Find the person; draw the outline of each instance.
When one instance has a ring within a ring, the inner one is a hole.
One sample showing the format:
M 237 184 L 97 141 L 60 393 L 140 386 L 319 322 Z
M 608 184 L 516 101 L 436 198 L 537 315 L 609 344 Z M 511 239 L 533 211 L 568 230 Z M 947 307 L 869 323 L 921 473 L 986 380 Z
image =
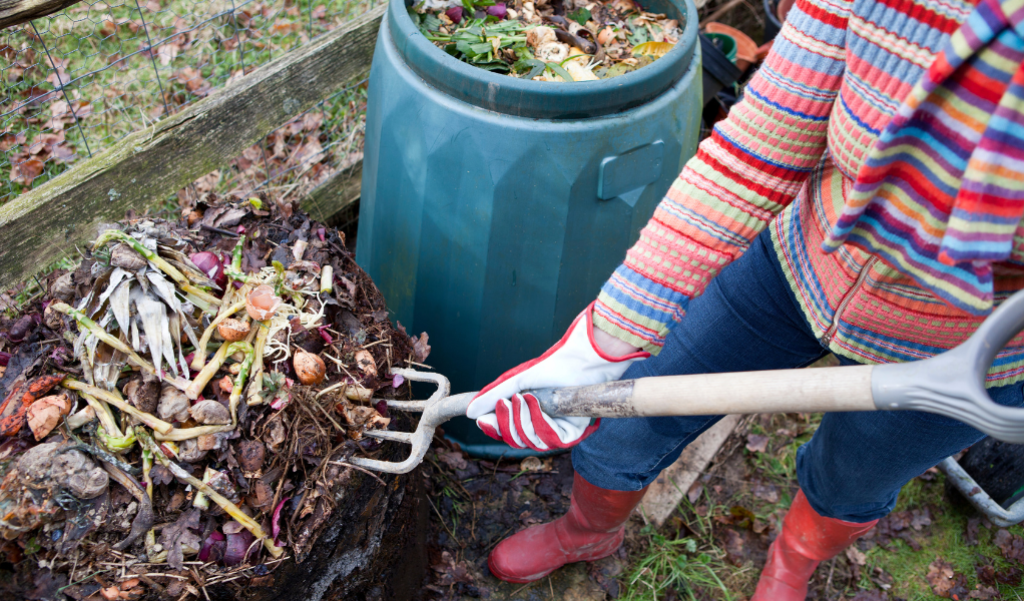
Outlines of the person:
M 955 347 L 972 333 L 992 308 L 1024 285 L 1024 142 L 1024 70 L 1024 0 L 980 0 L 976 6 L 961 0 L 797 0 L 761 69 L 752 77 L 742 99 L 701 144 L 598 297 L 546 354 L 508 371 L 474 398 L 467 413 L 484 432 L 515 447 L 542 451 L 573 447 L 574 485 L 569 513 L 549 524 L 531 527 L 499 543 L 488 559 L 492 574 L 511 583 L 538 580 L 566 563 L 607 557 L 621 544 L 626 520 L 656 476 L 719 417 L 671 417 L 618 419 L 554 418 L 543 413 L 529 390 L 664 375 L 799 368 L 832 352 L 843 365 L 915 361 Z M 826 413 L 812 439 L 798 450 L 797 470 L 800 489 L 772 545 L 753 600 L 803 600 L 817 563 L 834 557 L 894 508 L 900 487 L 944 458 L 980 440 L 983 434 L 950 418 L 915 412 Z M 1023 404 L 1024 340 L 1018 335 L 997 357 L 988 375 L 989 393 L 997 403 L 1016 406 Z

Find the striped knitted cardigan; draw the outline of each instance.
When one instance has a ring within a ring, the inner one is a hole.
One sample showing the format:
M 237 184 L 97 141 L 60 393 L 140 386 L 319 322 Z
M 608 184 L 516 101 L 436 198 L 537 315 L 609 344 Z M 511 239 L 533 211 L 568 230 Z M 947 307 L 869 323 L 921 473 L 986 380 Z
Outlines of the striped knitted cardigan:
M 847 243 L 829 254 L 821 249 L 841 216 L 859 170 L 877 139 L 947 39 L 975 8 L 963 0 L 797 0 L 766 62 L 749 83 L 744 97 L 703 143 L 668 192 L 623 263 L 604 286 L 594 309 L 594 324 L 617 337 L 657 354 L 670 327 L 684 318 L 689 300 L 699 295 L 720 270 L 741 255 L 760 232 L 769 227 L 779 260 L 812 330 L 831 351 L 863 363 L 900 362 L 928 357 L 961 343 L 985 318 L 951 306 L 905 273 L 859 247 Z M 992 266 L 995 305 L 1024 286 L 1024 237 L 1016 236 L 1010 260 Z M 1004 385 L 1024 379 L 1024 337 L 1018 336 L 997 358 L 989 375 L 989 385 Z

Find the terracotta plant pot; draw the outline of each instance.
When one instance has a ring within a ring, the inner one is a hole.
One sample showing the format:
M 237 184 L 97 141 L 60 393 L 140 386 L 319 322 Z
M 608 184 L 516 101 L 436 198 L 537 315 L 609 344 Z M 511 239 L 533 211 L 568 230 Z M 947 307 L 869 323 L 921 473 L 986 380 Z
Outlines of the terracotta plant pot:
M 736 42 L 736 58 L 735 63 L 741 72 L 745 72 L 748 67 L 757 62 L 758 45 L 749 36 L 735 28 L 728 26 L 718 22 L 710 22 L 705 27 L 705 32 L 712 33 L 724 34 L 733 38 Z

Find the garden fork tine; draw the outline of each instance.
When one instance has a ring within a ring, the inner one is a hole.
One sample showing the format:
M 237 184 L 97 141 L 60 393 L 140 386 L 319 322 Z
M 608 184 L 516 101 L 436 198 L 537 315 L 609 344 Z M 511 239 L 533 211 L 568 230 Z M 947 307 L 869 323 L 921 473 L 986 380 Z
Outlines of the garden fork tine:
M 469 402 L 476 393 L 474 392 L 450 396 L 450 384 L 448 379 L 441 374 L 422 372 L 411 369 L 393 368 L 391 373 L 415 382 L 431 382 L 437 384 L 437 389 L 426 401 L 387 401 L 389 408 L 404 411 L 423 412 L 414 432 L 395 432 L 383 430 L 368 430 L 365 435 L 378 439 L 406 443 L 412 446 L 409 457 L 401 462 L 382 461 L 360 457 L 350 457 L 348 462 L 359 467 L 383 472 L 400 474 L 409 472 L 421 463 L 432 441 L 436 428 L 456 416 L 465 415 Z

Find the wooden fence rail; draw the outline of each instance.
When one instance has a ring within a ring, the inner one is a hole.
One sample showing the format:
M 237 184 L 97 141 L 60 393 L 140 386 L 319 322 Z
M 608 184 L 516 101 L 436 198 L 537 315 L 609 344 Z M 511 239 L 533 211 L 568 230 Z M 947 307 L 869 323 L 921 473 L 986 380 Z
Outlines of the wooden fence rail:
M 230 160 L 274 129 L 365 74 L 370 67 L 375 39 L 386 4 L 257 69 L 240 80 L 144 130 L 138 131 L 38 188 L 0 206 L 0 289 L 11 285 L 54 261 L 97 233 L 102 224 L 120 220 L 128 209 L 142 210 L 157 203 L 206 173 L 226 166 Z M 303 206 L 316 218 L 324 220 L 351 202 L 359 194 L 360 165 L 329 179 L 312 192 Z
M 80 1 L 81 0 L 0 0 L 0 29 L 16 25 L 57 12 Z

